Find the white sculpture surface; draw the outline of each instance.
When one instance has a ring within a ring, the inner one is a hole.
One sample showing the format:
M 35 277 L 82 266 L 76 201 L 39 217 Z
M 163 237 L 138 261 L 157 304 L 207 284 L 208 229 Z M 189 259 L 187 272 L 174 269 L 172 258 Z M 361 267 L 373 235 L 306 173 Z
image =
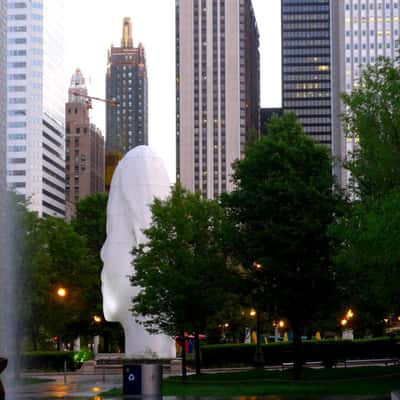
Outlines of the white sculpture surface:
M 115 170 L 112 180 L 107 208 L 107 237 L 101 252 L 103 267 L 101 275 L 104 317 L 107 321 L 120 322 L 124 330 L 125 336 L 125 356 L 133 358 L 176 358 L 175 345 L 174 339 L 164 334 L 150 335 L 141 324 L 136 322 L 130 310 L 132 306 L 131 299 L 139 292 L 140 288 L 131 286 L 129 277 L 133 272 L 131 252 L 134 246 L 146 242 L 146 238 L 142 231 L 151 224 L 151 213 L 150 206 L 155 197 L 164 199 L 170 194 L 170 185 L 167 173 L 162 159 L 147 146 L 138 146 L 128 152 L 120 162 Z

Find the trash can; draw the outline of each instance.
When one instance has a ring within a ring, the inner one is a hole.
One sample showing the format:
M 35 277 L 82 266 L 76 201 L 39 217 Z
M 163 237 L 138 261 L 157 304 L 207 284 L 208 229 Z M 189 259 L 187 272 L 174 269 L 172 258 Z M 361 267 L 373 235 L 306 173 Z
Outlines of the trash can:
M 159 364 L 125 364 L 123 371 L 123 395 L 157 396 L 161 396 L 162 374 L 162 366 Z

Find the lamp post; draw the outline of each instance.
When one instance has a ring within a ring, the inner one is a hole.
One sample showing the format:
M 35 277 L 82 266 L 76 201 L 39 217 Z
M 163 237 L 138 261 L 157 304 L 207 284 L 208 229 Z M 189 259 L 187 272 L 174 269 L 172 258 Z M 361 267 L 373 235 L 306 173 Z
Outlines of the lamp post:
M 350 321 L 354 316 L 354 313 L 352 309 L 350 308 L 349 308 L 344 317 L 341 319 L 340 324 L 341 325 L 343 330 L 342 334 L 342 338 L 344 339 L 348 339 L 352 340 L 354 338 L 353 331 L 352 329 L 348 327 L 348 325 Z
M 67 296 L 68 294 L 67 289 L 62 286 L 60 286 L 59 288 L 58 286 L 56 293 L 58 297 L 62 300 L 64 300 Z M 57 340 L 57 351 L 61 351 L 61 347 L 62 339 L 61 334 L 59 334 Z
M 256 300 L 257 308 L 249 313 L 252 316 L 256 316 L 256 350 L 253 362 L 256 367 L 263 367 L 265 363 L 264 354 L 261 345 L 260 319 L 261 315 L 259 302 L 262 297 L 262 290 L 259 291 L 258 287 L 255 293 L 257 297 Z M 264 269 L 262 264 L 256 261 L 253 262 L 254 271 L 256 275 L 262 273 L 263 269 Z

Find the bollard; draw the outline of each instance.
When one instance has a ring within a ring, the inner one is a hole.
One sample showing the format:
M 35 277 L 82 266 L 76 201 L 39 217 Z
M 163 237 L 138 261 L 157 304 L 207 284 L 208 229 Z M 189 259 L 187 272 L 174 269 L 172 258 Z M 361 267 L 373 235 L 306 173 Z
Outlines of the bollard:
M 64 360 L 64 384 L 68 383 L 67 382 L 67 362 L 68 361 Z
M 105 367 L 106 369 L 105 364 L 103 364 L 102 373 L 102 381 L 103 383 L 106 382 L 106 376 L 105 369 Z

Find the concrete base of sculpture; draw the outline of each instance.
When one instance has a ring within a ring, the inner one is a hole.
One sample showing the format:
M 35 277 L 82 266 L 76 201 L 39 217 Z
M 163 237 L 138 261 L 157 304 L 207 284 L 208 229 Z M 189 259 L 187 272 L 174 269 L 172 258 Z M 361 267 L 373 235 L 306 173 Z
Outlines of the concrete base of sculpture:
M 7 359 L 1 358 L 0 359 L 0 375 L 7 366 L 7 362 L 8 363 Z M 1 378 L 0 381 L 0 400 L 4 400 L 5 398 L 5 391 L 1 381 Z
M 85 362 L 79 371 L 83 375 L 87 374 L 94 375 L 92 374 L 101 375 L 121 375 L 123 370 L 123 366 L 127 364 L 157 364 L 162 365 L 164 374 L 173 375 L 181 375 L 181 361 L 177 359 L 145 359 L 131 358 L 122 353 L 99 353 L 95 356 L 95 360 Z

